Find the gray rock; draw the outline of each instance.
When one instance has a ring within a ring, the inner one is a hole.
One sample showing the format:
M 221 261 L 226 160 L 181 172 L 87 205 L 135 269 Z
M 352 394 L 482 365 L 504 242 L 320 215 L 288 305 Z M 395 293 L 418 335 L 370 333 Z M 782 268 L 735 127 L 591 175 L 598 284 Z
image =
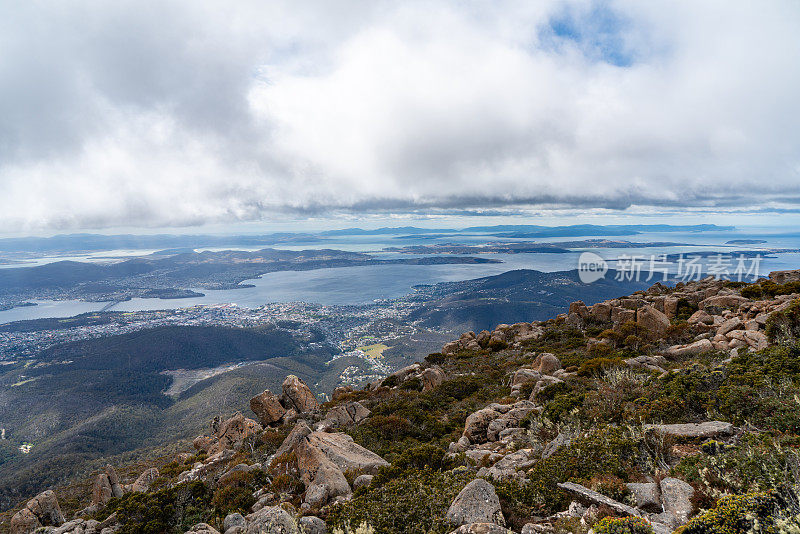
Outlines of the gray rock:
M 149 468 L 142 473 L 131 486 L 131 491 L 139 493 L 148 491 L 150 486 L 155 479 L 159 477 L 160 474 L 158 468 Z
M 374 476 L 372 475 L 364 474 L 359 476 L 354 479 L 353 485 L 354 489 L 356 488 L 365 487 L 370 485 Z
M 500 417 L 501 413 L 493 409 L 486 407 L 471 414 L 467 417 L 463 434 L 471 443 L 485 443 L 487 439 L 487 430 L 490 423 L 495 419 Z
M 493 523 L 473 523 L 460 526 L 459 528 L 451 532 L 450 534 L 513 534 L 511 531 L 503 527 Z
M 718 438 L 724 436 L 731 436 L 734 432 L 734 427 L 731 423 L 719 421 L 709 421 L 700 423 L 685 423 L 660 425 L 648 424 L 644 426 L 645 430 L 652 430 L 656 432 L 681 438 L 698 439 L 705 439 Z
M 323 421 L 319 425 L 319 429 L 331 429 L 356 425 L 368 417 L 371 412 L 359 402 L 355 401 L 345 404 L 336 406 L 330 410 Z
M 275 459 L 292 451 L 297 443 L 303 438 L 309 435 L 312 431 L 305 422 L 301 422 L 297 423 L 278 449 L 274 455 Z
M 631 483 L 625 484 L 635 499 L 636 507 L 647 512 L 658 513 L 662 511 L 662 507 L 660 495 L 660 489 L 658 484 L 654 482 L 652 483 Z
M 327 534 L 327 527 L 325 522 L 317 516 L 305 516 L 299 519 L 299 529 L 302 534 Z
M 447 521 L 456 526 L 472 523 L 493 523 L 501 526 L 505 524 L 499 501 L 493 485 L 483 479 L 476 479 L 465 486 L 457 496 L 449 508 L 446 515 Z
M 189 529 L 185 534 L 221 534 L 216 529 L 205 523 L 198 523 Z
M 618 513 L 625 515 L 643 517 L 644 513 L 630 506 L 621 503 L 579 484 L 568 482 L 558 483 L 558 487 L 576 495 L 581 499 L 590 503 L 600 506 L 606 506 Z
M 244 534 L 300 534 L 294 520 L 287 512 L 278 506 L 264 508 L 248 517 L 248 523 Z
M 226 532 L 230 529 L 234 527 L 242 527 L 246 526 L 246 522 L 244 517 L 238 513 L 233 513 L 226 516 L 223 522 L 223 527 Z
M 690 484 L 678 479 L 669 477 L 661 480 L 660 484 L 661 496 L 664 512 L 675 517 L 679 524 L 686 523 L 693 509 L 691 499 L 694 494 L 694 490 Z

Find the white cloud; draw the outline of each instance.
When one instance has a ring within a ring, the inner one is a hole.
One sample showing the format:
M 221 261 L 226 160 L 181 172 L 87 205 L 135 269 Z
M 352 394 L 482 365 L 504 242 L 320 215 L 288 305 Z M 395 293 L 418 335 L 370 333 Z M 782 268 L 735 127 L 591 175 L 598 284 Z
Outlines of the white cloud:
M 0 7 L 0 224 L 7 231 L 143 225 L 156 226 L 257 219 L 291 211 L 402 209 L 423 206 L 476 208 L 508 204 L 592 207 L 651 205 L 762 206 L 800 196 L 800 106 L 795 95 L 800 94 L 800 7 L 794 2 L 575 2 L 409 2 L 230 3 L 196 2 L 23 4 Z M 552 29 L 553 20 L 567 27 Z

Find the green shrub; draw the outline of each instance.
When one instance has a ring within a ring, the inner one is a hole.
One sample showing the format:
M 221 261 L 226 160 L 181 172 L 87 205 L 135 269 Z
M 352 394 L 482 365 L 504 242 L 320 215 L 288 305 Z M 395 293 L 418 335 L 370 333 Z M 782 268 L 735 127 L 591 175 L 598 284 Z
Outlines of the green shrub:
M 427 469 L 407 469 L 399 476 L 379 485 L 373 484 L 357 492 L 350 501 L 332 508 L 327 521 L 330 530 L 368 523 L 378 532 L 389 534 L 417 534 L 422 532 L 432 534 L 445 534 L 453 530 L 444 517 L 451 503 L 464 486 L 473 478 L 469 472 L 444 472 Z
M 112 499 L 104 512 L 107 516 L 115 511 L 122 526 L 117 532 L 121 534 L 149 534 L 182 533 L 198 522 L 210 521 L 212 516 L 211 497 L 207 487 L 201 482 L 193 482 L 150 493 L 129 493 L 119 499 Z
M 772 313 L 767 320 L 765 332 L 769 340 L 774 343 L 781 345 L 796 345 L 800 339 L 800 299 L 796 300 L 784 310 Z
M 593 358 L 582 363 L 579 368 L 578 372 L 578 376 L 589 377 L 595 377 L 599 376 L 609 369 L 626 366 L 623 360 L 616 358 Z
M 796 505 L 792 504 L 774 491 L 758 493 L 751 493 L 725 497 L 719 500 L 714 508 L 692 519 L 689 523 L 678 530 L 675 534 L 718 534 L 775 533 L 790 533 L 800 531 L 800 516 Z
M 651 525 L 646 519 L 639 517 L 605 517 L 595 524 L 593 527 L 595 534 L 653 534 L 653 530 Z

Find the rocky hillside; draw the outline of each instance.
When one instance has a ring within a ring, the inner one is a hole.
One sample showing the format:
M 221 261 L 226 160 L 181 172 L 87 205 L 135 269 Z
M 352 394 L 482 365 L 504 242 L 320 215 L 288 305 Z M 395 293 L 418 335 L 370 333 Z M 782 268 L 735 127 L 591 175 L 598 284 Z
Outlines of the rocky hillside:
M 575 301 L 567 313 L 547 321 L 498 326 L 492 331 L 468 332 L 420 362 L 360 389 L 338 388 L 325 405 L 297 376 L 287 376 L 279 393 L 267 390 L 250 400 L 251 413 L 211 421 L 207 433 L 194 439 L 193 449 L 149 466 L 108 466 L 93 480 L 90 492 L 73 487 L 53 488 L 28 501 L 3 525 L 14 534 L 40 532 L 85 534 L 186 532 L 210 534 L 301 533 L 554 533 L 597 534 L 797 532 L 800 526 L 797 492 L 800 470 L 800 271 L 787 271 L 752 285 L 710 279 L 669 287 L 658 284 L 630 296 L 588 306 Z

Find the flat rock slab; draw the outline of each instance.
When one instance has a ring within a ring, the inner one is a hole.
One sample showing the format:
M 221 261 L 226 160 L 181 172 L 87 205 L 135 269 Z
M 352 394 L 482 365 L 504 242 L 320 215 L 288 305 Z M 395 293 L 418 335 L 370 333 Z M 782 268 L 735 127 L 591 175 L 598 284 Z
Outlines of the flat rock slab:
M 594 504 L 607 506 L 613 510 L 624 515 L 642 517 L 646 517 L 642 511 L 614 500 L 597 492 L 578 484 L 570 482 L 558 483 L 558 487 L 576 495 L 584 500 Z
M 689 423 L 658 425 L 645 425 L 645 430 L 652 430 L 664 434 L 684 438 L 697 438 L 706 439 L 715 438 L 723 436 L 731 436 L 734 432 L 734 426 L 730 423 L 719 421 L 708 421 L 700 423 Z

